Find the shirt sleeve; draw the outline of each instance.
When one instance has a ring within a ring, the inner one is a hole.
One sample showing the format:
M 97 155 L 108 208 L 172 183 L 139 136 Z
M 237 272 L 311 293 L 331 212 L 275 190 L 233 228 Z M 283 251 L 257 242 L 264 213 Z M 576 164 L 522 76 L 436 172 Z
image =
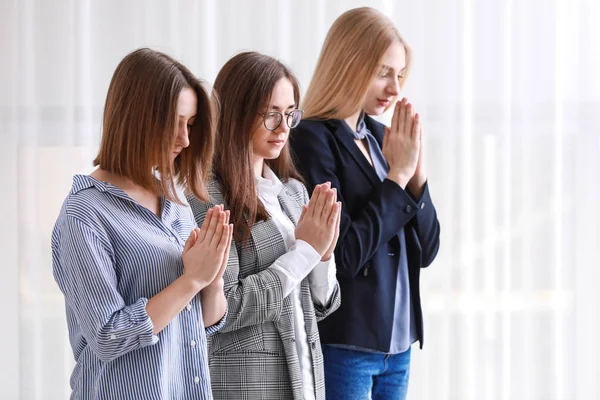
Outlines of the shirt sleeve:
M 317 265 L 308 275 L 312 298 L 314 303 L 319 306 L 323 307 L 329 303 L 335 290 L 337 281 L 336 276 L 336 267 L 334 255 L 328 261 L 320 262 Z
M 219 322 L 209 327 L 205 327 L 205 333 L 207 337 L 213 335 L 223 328 L 225 326 L 228 312 L 227 308 L 225 312 L 225 313 Z
M 73 312 L 85 339 L 97 357 L 101 360 L 107 362 L 134 350 L 155 344 L 159 339 L 153 332 L 153 324 L 146 311 L 147 298 L 140 298 L 131 304 L 126 304 L 117 289 L 117 276 L 109 242 L 81 221 L 75 218 L 67 216 L 62 227 L 60 234 L 53 246 L 53 264 L 54 274 L 58 284 L 65 296 L 67 307 Z
M 290 247 L 289 251 L 278 258 L 269 268 L 279 276 L 282 285 L 283 297 L 287 297 L 300 283 L 319 262 L 321 257 L 317 251 L 305 241 L 301 240 L 295 240 L 294 244 Z

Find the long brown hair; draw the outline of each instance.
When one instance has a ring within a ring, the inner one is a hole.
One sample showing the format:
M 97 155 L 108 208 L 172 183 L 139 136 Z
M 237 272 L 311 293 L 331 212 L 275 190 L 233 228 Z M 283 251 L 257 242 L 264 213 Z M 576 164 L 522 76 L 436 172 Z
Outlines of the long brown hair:
M 176 183 L 191 190 L 199 199 L 207 199 L 205 184 L 210 170 L 214 149 L 215 105 L 199 80 L 183 65 L 167 55 L 147 48 L 141 48 L 127 55 L 116 68 L 109 87 L 104 110 L 102 140 L 94 165 L 112 173 L 123 176 L 158 196 L 164 196 L 170 200 L 180 202 L 176 192 Z M 180 92 L 187 87 L 195 91 L 198 101 L 195 121 L 189 133 L 189 146 L 182 150 L 175 163 L 171 163 L 171 152 L 176 139 L 177 119 L 177 102 Z
M 404 74 L 399 80 L 399 87 L 403 86 L 411 66 L 411 50 L 402 37 L 392 21 L 382 13 L 370 7 L 361 7 L 347 11 L 338 17 L 329 30 L 324 43 L 312 79 L 303 100 L 304 117 L 318 119 L 345 119 L 360 110 L 371 82 L 379 70 L 382 56 L 394 41 L 399 41 L 404 47 L 406 54 L 406 66 Z
M 254 132 L 262 121 L 260 114 L 268 106 L 274 88 L 279 80 L 285 78 L 293 85 L 295 102 L 299 105 L 300 93 L 298 82 L 291 70 L 274 58 L 255 52 L 244 52 L 232 57 L 222 68 L 215 79 L 214 90 L 220 99 L 220 110 L 217 127 L 215 174 L 221 185 L 224 198 L 231 211 L 231 218 L 234 224 L 234 238 L 240 242 L 245 242 L 250 237 L 250 230 L 254 223 L 267 220 L 270 216 L 257 196 L 251 154 L 251 140 Z M 296 169 L 291 158 L 288 142 L 285 144 L 278 158 L 264 161 L 284 183 L 291 178 L 302 180 Z

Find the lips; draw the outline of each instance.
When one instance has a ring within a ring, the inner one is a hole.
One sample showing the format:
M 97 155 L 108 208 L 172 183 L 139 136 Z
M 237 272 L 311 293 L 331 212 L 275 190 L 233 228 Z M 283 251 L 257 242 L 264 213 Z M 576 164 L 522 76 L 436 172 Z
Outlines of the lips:
M 390 104 L 390 100 L 381 99 L 377 99 L 379 105 L 382 106 L 386 106 Z

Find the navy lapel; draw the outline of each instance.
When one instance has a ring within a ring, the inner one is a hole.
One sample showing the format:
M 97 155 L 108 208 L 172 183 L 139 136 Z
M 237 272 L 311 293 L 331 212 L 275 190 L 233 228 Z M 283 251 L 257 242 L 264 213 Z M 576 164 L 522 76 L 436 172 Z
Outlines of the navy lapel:
M 349 126 L 342 120 L 330 120 L 325 123 L 337 139 L 347 150 L 363 172 L 369 179 L 374 186 L 379 186 L 381 182 L 375 170 L 365 157 L 353 139 L 352 134 L 349 130 Z

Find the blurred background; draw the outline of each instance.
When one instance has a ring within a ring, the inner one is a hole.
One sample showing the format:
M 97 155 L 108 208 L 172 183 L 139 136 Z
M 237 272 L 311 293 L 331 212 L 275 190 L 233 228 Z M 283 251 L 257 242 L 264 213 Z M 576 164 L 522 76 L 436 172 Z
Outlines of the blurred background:
M 424 118 L 427 172 L 442 227 L 441 250 L 434 264 L 421 275 L 425 318 L 425 348 L 421 351 L 414 348 L 409 399 L 444 400 L 524 399 L 529 400 L 600 399 L 600 77 L 600 3 L 596 0 L 389 0 L 385 1 L 267 0 L 242 1 L 226 0 L 0 0 L 0 300 L 3 310 L 0 334 L 0 399 L 68 399 L 69 379 L 74 362 L 68 339 L 63 298 L 51 275 L 50 232 L 75 173 L 89 173 L 100 140 L 103 105 L 110 78 L 119 61 L 129 52 L 144 45 L 163 51 L 182 61 L 210 85 L 224 62 L 241 50 L 257 50 L 281 59 L 297 73 L 304 91 L 308 85 L 325 35 L 334 19 L 348 9 L 364 5 L 374 6 L 391 17 L 414 51 L 414 66 L 404 92 Z

